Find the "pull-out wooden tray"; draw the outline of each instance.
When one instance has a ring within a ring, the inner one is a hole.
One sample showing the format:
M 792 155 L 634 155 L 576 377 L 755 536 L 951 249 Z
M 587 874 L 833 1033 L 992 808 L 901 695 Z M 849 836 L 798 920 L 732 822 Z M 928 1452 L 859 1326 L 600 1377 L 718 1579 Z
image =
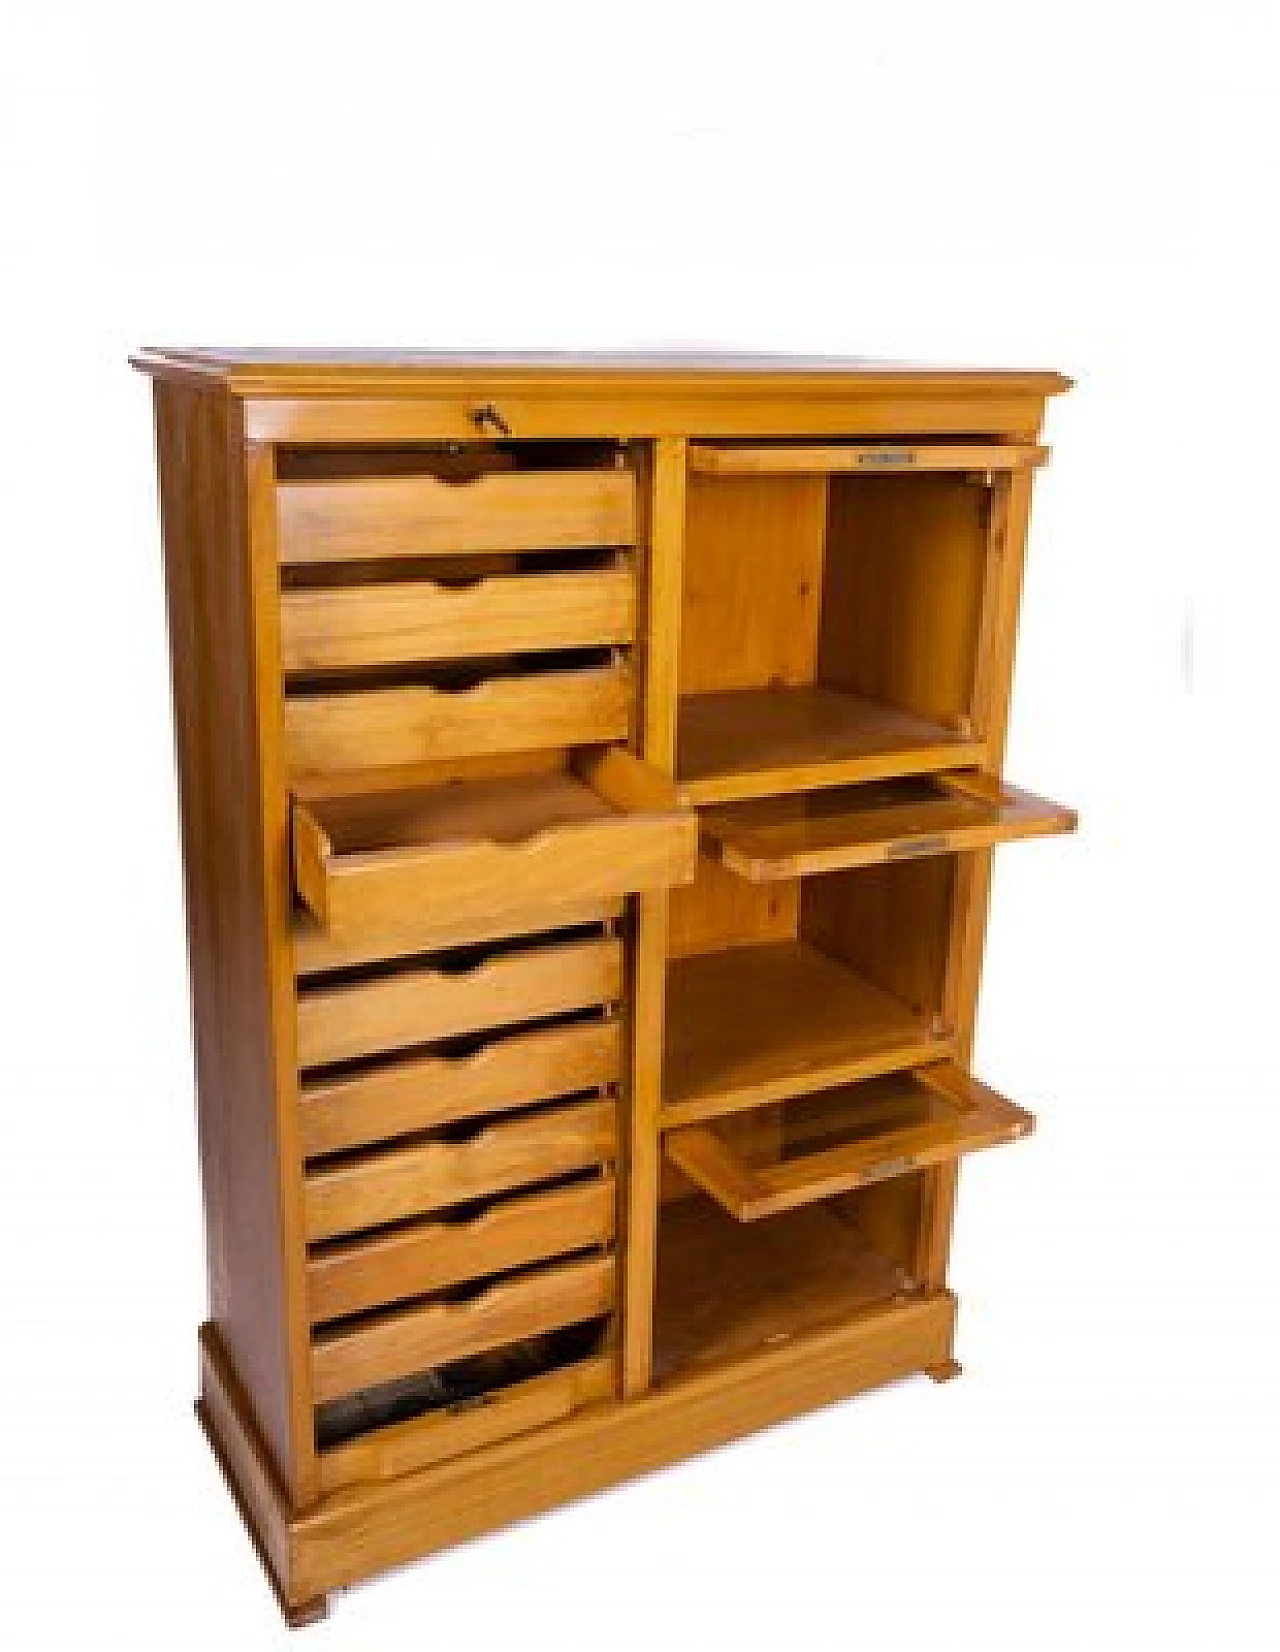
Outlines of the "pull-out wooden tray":
M 1072 811 L 977 773 L 955 773 L 883 782 L 763 800 L 707 810 L 700 816 L 704 850 L 740 877 L 756 884 L 830 872 L 895 860 L 977 849 L 1016 839 L 1072 831 L 1077 821 Z
M 577 755 L 566 770 L 294 804 L 293 860 L 297 892 L 318 919 L 333 933 L 384 929 L 394 923 L 446 927 L 499 914 L 666 887 L 692 879 L 698 851 L 695 815 L 679 806 L 673 789 L 654 771 L 620 748 Z
M 470 1134 L 460 1141 L 434 1135 L 382 1150 L 324 1160 L 306 1172 L 304 1187 L 304 1214 L 308 1241 L 318 1241 L 379 1226 L 524 1185 L 549 1180 L 612 1159 L 616 1146 L 615 1102 L 609 1097 L 565 1102 L 468 1127 Z
M 435 1366 L 481 1354 L 508 1344 L 592 1319 L 612 1309 L 614 1297 L 614 1264 L 611 1257 L 599 1256 L 533 1269 L 489 1283 L 464 1299 L 426 1299 L 415 1305 L 339 1323 L 314 1334 L 312 1347 L 313 1389 L 317 1405 L 361 1389 L 397 1380 Z
M 1039 466 L 1048 458 L 1049 449 L 1035 444 L 957 442 L 867 442 L 855 443 L 691 444 L 688 453 L 689 470 L 696 475 L 729 477 L 817 475 L 846 473 L 901 474 L 921 471 L 962 473 L 1017 470 Z
M 341 561 L 425 557 L 496 551 L 538 551 L 633 544 L 636 536 L 636 485 L 633 473 L 618 469 L 496 472 L 465 478 L 429 475 L 338 477 L 281 482 L 277 487 L 278 553 L 284 566 L 303 566 Z
M 666 1154 L 693 1181 L 739 1221 L 751 1222 L 845 1193 L 865 1185 L 954 1159 L 971 1151 L 1020 1138 L 1034 1128 L 1032 1116 L 946 1061 L 816 1095 L 782 1109 L 771 1158 L 750 1162 L 711 1126 L 689 1126 L 668 1133 Z

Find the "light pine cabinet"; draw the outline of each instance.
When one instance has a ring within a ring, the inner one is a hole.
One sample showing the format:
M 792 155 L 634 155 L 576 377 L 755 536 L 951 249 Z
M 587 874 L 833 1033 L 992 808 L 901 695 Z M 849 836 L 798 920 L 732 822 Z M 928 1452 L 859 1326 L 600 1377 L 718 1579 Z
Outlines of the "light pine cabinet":
M 1027 1133 L 1032 1117 L 969 1071 L 992 853 L 1003 842 L 1071 830 L 1071 812 L 1015 788 L 1001 774 L 1019 590 L 1044 404 L 1063 378 L 800 359 L 155 351 L 136 358 L 154 382 L 185 870 L 209 1283 L 197 1410 L 291 1623 L 309 1620 L 342 1585 L 801 1411 L 914 1372 L 952 1376 L 955 1309 L 946 1270 L 959 1158 Z

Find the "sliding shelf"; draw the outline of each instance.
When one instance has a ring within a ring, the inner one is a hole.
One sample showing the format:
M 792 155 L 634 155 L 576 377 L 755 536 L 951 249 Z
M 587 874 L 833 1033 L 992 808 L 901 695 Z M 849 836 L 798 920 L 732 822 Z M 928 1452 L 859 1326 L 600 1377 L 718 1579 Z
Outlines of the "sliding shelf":
M 1038 466 L 1048 458 L 1048 448 L 1030 444 L 889 442 L 824 444 L 775 442 L 767 444 L 690 444 L 688 462 L 691 473 L 702 476 L 739 477 L 813 475 L 852 473 L 951 472 L 955 473 L 1008 471 Z
M 986 848 L 1001 843 L 1073 830 L 1077 819 L 1072 811 L 978 773 L 923 776 L 791 796 L 782 796 L 705 810 L 700 817 L 703 851 L 748 882 L 764 883 L 873 865 L 881 862 Z
M 898 1072 L 781 1104 L 764 1118 L 767 1153 L 758 1157 L 719 1133 L 714 1124 L 687 1126 L 667 1134 L 666 1154 L 688 1177 L 738 1221 L 753 1222 L 1025 1136 L 1035 1125 L 1032 1116 L 945 1060 L 911 1071 Z
M 792 940 L 740 946 L 672 961 L 668 970 L 664 1126 L 683 1124 L 926 1062 L 952 1053 L 953 1039 L 935 1023 L 863 978 L 854 969 L 801 940 Z
M 684 800 L 700 804 L 719 803 L 976 765 L 984 759 L 984 743 L 970 737 L 960 720 L 953 726 L 844 691 L 815 686 L 698 693 L 680 699 L 677 786 Z

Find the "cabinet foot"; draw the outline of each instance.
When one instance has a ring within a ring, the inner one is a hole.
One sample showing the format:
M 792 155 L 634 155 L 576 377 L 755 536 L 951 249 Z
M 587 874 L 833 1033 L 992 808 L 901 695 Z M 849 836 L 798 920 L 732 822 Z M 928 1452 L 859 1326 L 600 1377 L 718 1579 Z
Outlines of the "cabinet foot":
M 924 1368 L 926 1375 L 937 1384 L 947 1382 L 959 1376 L 962 1372 L 962 1366 L 957 1360 L 952 1358 Z
M 296 1603 L 290 1602 L 285 1593 L 223 1445 L 216 1432 L 206 1400 L 202 1397 L 195 1402 L 196 1416 L 204 1432 L 259 1558 L 286 1625 L 291 1629 L 306 1627 L 322 1620 L 328 1615 L 329 1597 L 324 1594 Z

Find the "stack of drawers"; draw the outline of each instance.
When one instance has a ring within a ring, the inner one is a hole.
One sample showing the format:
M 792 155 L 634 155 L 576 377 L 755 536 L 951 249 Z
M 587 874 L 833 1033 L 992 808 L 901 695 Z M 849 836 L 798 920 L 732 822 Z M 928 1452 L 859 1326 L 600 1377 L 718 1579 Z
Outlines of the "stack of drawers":
M 377 454 L 283 457 L 276 490 L 285 748 L 293 801 L 297 1061 L 312 1386 L 324 1486 L 427 1462 L 551 1418 L 612 1391 L 619 1098 L 628 1084 L 624 1021 L 629 895 L 690 879 L 696 856 L 696 822 L 665 783 L 628 752 L 634 720 L 637 524 L 635 474 L 615 455 L 576 452 L 574 465 L 540 463 L 527 451 L 472 448 L 465 455 L 425 451 L 380 473 Z

